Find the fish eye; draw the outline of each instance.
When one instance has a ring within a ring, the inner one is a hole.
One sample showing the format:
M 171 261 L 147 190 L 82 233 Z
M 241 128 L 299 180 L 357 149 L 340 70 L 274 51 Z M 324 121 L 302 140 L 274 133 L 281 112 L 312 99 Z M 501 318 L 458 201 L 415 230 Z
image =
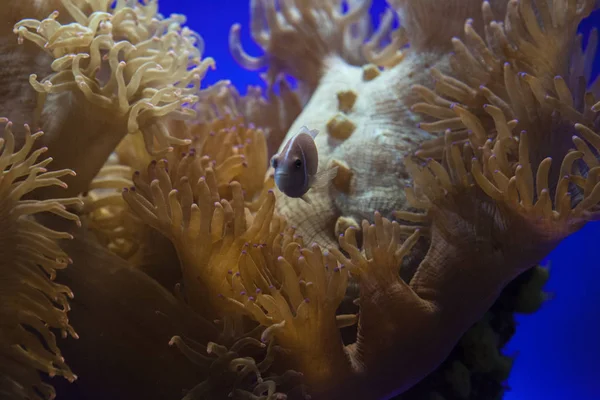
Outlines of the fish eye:
M 275 169 L 277 169 L 278 165 L 278 162 L 276 158 L 272 158 L 271 161 L 271 166 Z
M 299 159 L 297 159 L 294 164 L 297 169 L 301 168 L 302 166 L 302 161 Z

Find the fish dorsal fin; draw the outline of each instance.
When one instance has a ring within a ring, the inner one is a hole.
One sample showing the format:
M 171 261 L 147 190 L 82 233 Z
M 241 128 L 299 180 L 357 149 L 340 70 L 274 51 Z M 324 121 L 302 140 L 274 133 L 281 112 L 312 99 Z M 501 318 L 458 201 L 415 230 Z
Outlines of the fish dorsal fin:
M 312 182 L 310 183 L 310 187 L 316 189 L 322 188 L 327 186 L 330 182 L 330 181 L 334 179 L 337 174 L 338 170 L 338 165 L 330 168 L 325 169 L 319 172 L 312 177 Z
M 299 129 L 301 133 L 305 133 L 309 135 L 314 139 L 315 139 L 319 132 L 319 131 L 315 129 L 313 130 L 309 130 L 307 126 L 303 126 Z

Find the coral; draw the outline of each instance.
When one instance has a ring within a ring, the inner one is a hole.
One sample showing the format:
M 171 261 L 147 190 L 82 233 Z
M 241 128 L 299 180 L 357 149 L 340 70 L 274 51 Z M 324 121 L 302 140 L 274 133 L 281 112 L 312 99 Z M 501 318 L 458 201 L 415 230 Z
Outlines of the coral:
M 68 255 L 57 245 L 57 240 L 74 238 L 68 233 L 54 230 L 36 221 L 36 214 L 49 213 L 80 223 L 78 217 L 65 208 L 80 201 L 76 198 L 39 200 L 26 200 L 26 196 L 37 188 L 52 185 L 67 187 L 59 178 L 74 173 L 70 170 L 47 171 L 46 167 L 53 159 L 48 158 L 38 161 L 47 148 L 32 151 L 33 143 L 44 133 L 38 132 L 32 134 L 26 125 L 25 145 L 15 152 L 15 140 L 12 130 L 12 123 L 0 118 L 3 125 L 2 153 L 0 157 L 0 191 L 1 201 L 0 211 L 1 237 L 3 258 L 0 267 L 0 303 L 0 392 L 11 398 L 50 399 L 55 396 L 54 388 L 43 382 L 38 371 L 52 376 L 59 375 L 72 382 L 77 378 L 68 366 L 62 356 L 53 330 L 59 330 L 63 337 L 79 338 L 66 316 L 70 308 L 68 299 L 73 297 L 73 293 L 68 287 L 55 282 L 57 272 L 67 267 L 70 262 Z
M 229 349 L 225 346 L 210 342 L 202 352 L 201 347 L 196 343 L 194 348 L 179 336 L 175 336 L 170 340 L 170 345 L 175 345 L 195 364 L 207 372 L 208 379 L 195 387 L 186 394 L 183 400 L 204 399 L 219 399 L 227 397 L 237 399 L 267 400 L 286 399 L 309 399 L 301 385 L 293 384 L 302 375 L 290 370 L 279 376 L 267 373 L 274 360 L 276 348 L 273 341 L 267 346 L 255 338 L 249 336 L 241 337 L 236 340 L 232 338 L 233 343 Z M 266 350 L 263 360 L 257 363 L 253 357 L 243 357 L 239 354 L 246 348 L 251 346 Z M 287 389 L 285 394 L 275 390 L 283 386 Z
M 440 398 L 501 399 L 507 387 L 506 382 L 512 367 L 512 357 L 503 354 L 502 350 L 516 330 L 515 313 L 534 313 L 548 297 L 540 290 L 549 277 L 547 268 L 537 267 L 526 272 L 510 283 L 484 317 L 465 333 L 448 357 L 439 368 L 408 391 L 396 398 L 407 399 L 420 399 L 435 394 Z
M 182 390 L 191 388 L 205 378 L 189 362 L 182 353 L 168 346 L 169 341 L 174 334 L 199 343 L 220 342 L 220 332 L 215 325 L 181 303 L 172 293 L 172 286 L 167 290 L 147 274 L 102 246 L 95 238 L 93 233 L 86 229 L 71 229 L 70 224 L 61 224 L 63 229 L 73 234 L 74 239 L 66 242 L 63 247 L 73 261 L 72 265 L 60 273 L 58 279 L 76 294 L 70 302 L 69 320 L 81 338 L 77 340 L 58 340 L 61 352 L 78 378 L 73 384 L 63 379 L 53 379 L 45 381 L 55 386 L 58 398 L 68 399 L 141 398 L 168 399 L 182 397 Z M 168 269 L 169 263 L 164 263 L 162 267 Z
M 252 14 L 253 23 L 263 31 L 261 23 L 266 19 L 274 24 L 268 34 L 270 46 L 264 62 L 269 61 L 268 68 L 293 74 L 294 71 L 279 66 L 293 63 L 296 67 L 298 58 L 305 60 L 311 67 L 301 65 L 305 74 L 310 72 L 310 77 L 295 73 L 295 78 L 309 86 L 314 79 L 319 82 L 310 99 L 290 129 L 284 141 L 289 139 L 303 124 L 321 132 L 316 141 L 322 168 L 337 164 L 339 173 L 333 187 L 309 193 L 310 205 L 304 204 L 302 200 L 289 198 L 277 192 L 277 211 L 299 230 L 308 242 L 315 241 L 328 246 L 335 246 L 335 237 L 348 226 L 358 227 L 362 218 L 371 218 L 372 210 L 378 210 L 388 217 L 404 204 L 403 187 L 410 181 L 402 160 L 418 144 L 432 137 L 415 127 L 414 118 L 405 99 L 410 92 L 410 83 L 424 82 L 428 75 L 428 65 L 445 56 L 417 53 L 407 49 L 401 33 L 390 32 L 395 12 L 388 10 L 381 27 L 361 49 L 361 45 L 368 32 L 367 28 L 351 29 L 351 25 L 340 24 L 338 29 L 329 30 L 326 23 L 318 35 L 314 35 L 313 25 L 318 17 L 327 21 L 344 18 L 361 26 L 365 24 L 362 20 L 368 1 L 351 2 L 350 11 L 342 18 L 336 15 L 337 3 L 309 1 L 282 6 L 280 12 L 265 6 L 262 14 L 257 7 Z M 301 45 L 317 40 L 323 50 L 315 51 L 305 57 L 299 57 L 275 45 L 283 40 Z M 380 48 L 383 40 L 390 36 L 399 37 L 384 48 Z M 387 67 L 384 71 L 366 60 L 371 59 Z
M 165 19 L 157 13 L 157 2 L 95 1 L 74 2 L 70 0 L 61 1 L 73 21 L 66 24 L 58 22 L 59 12 L 53 12 L 44 20 L 24 19 L 16 24 L 14 30 L 21 44 L 26 40 L 36 44 L 53 58 L 52 67 L 53 73 L 39 81 L 36 74 L 30 75 L 30 83 L 39 94 L 39 107 L 44 107 L 44 111 L 52 110 L 54 103 L 43 105 L 50 94 L 75 95 L 82 104 L 76 112 L 114 120 L 102 123 L 97 129 L 79 135 L 76 142 L 95 147 L 99 157 L 92 162 L 87 162 L 86 170 L 80 172 L 81 179 L 88 179 L 77 188 L 83 190 L 125 134 L 141 132 L 148 152 L 152 154 L 160 154 L 170 150 L 172 145 L 187 144 L 187 140 L 177 138 L 169 133 L 165 118 L 187 118 L 194 115 L 193 109 L 184 105 L 197 101 L 200 82 L 208 68 L 215 66 L 211 58 L 202 59 L 203 41 L 196 33 L 182 26 L 186 19 L 178 14 Z M 60 141 L 71 132 L 68 120 L 60 131 Z
M 134 258 L 141 255 L 140 245 L 145 241 L 144 224 L 128 209 L 121 196 L 122 188 L 134 185 L 131 179 L 134 171 L 137 177 L 152 181 L 157 163 L 164 162 L 192 169 L 194 175 L 188 174 L 188 178 L 193 180 L 205 174 L 207 169 L 214 172 L 218 192 L 222 196 L 230 196 L 229 182 L 235 180 L 241 183 L 246 197 L 251 200 L 255 200 L 255 205 L 248 204 L 254 210 L 259 203 L 267 169 L 266 132 L 247 123 L 235 104 L 228 107 L 238 95 L 234 88 L 218 85 L 210 90 L 211 94 L 204 93 L 204 101 L 198 105 L 199 117 L 192 123 L 185 123 L 181 121 L 170 121 L 169 125 L 182 137 L 189 141 L 190 145 L 176 146 L 176 151 L 167 154 L 163 157 L 148 155 L 143 143 L 143 137 L 138 134 L 129 135 L 119 144 L 114 153 L 90 184 L 90 189 L 85 195 L 86 206 L 83 212 L 91 221 L 90 227 L 100 235 L 107 246 L 118 254 L 136 264 L 139 263 Z
M 392 40 L 393 49 L 383 49 L 390 61 L 383 72 L 367 65 L 361 70 L 339 59 L 334 46 L 324 59 L 325 68 L 319 86 L 290 130 L 288 137 L 302 124 L 328 133 L 316 139 L 323 165 L 338 164 L 343 174 L 328 192 L 314 193 L 309 206 L 278 195 L 277 210 L 298 227 L 305 239 L 328 243 L 348 226 L 356 228 L 367 210 L 379 209 L 386 217 L 404 205 L 428 210 L 426 214 L 394 213 L 412 223 L 421 222 L 430 228 L 431 248 L 410 282 L 410 291 L 394 300 L 392 294 L 403 290 L 378 286 L 372 311 L 368 311 L 367 289 L 360 289 L 360 319 L 373 312 L 373 333 L 362 333 L 360 320 L 357 348 L 373 334 L 369 348 L 383 337 L 394 337 L 395 343 L 384 343 L 385 348 L 399 348 L 399 352 L 375 350 L 376 357 L 369 362 L 365 350 L 356 350 L 365 359 L 366 371 L 381 373 L 370 385 L 384 388 L 386 368 L 409 379 L 412 372 L 419 375 L 415 360 L 405 355 L 400 366 L 397 360 L 403 337 L 414 345 L 414 335 L 400 320 L 408 320 L 422 331 L 432 329 L 426 313 L 400 317 L 411 310 L 395 309 L 394 304 L 412 304 L 402 296 L 416 296 L 415 313 L 421 300 L 442 321 L 446 302 L 455 304 L 454 310 L 466 306 L 454 303 L 467 289 L 484 307 L 477 312 L 472 305 L 468 314 L 481 316 L 500 293 L 501 288 L 547 254 L 560 240 L 595 218 L 597 178 L 584 172 L 595 165 L 596 153 L 580 138 L 573 139 L 577 147 L 585 150 L 587 165 L 578 165 L 582 175 L 571 167 L 582 154 L 569 151 L 574 122 L 590 121 L 590 99 L 584 103 L 580 76 L 567 76 L 571 69 L 574 74 L 584 72 L 575 61 L 570 69 L 570 52 L 576 42 L 574 29 L 595 5 L 591 2 L 574 3 L 545 14 L 545 1 L 536 2 L 535 12 L 530 2 L 508 2 L 505 26 L 494 21 L 491 4 L 483 2 L 483 20 L 472 14 L 465 27 L 467 46 L 454 37 L 455 54 L 446 59 L 439 44 L 439 35 L 459 32 L 456 20 L 436 33 L 438 40 L 421 37 L 411 41 L 417 51 L 401 50 L 403 36 L 417 36 L 436 17 L 424 15 L 425 7 L 397 4 L 399 13 L 410 22 Z M 416 120 L 411 113 L 401 118 L 402 102 L 417 112 L 426 112 L 437 123 L 426 120 L 418 126 L 432 133 L 448 131 L 439 139 L 416 133 L 403 142 L 404 123 Z M 418 84 L 431 65 L 438 95 L 420 84 L 414 89 L 428 102 L 415 104 L 415 96 L 402 90 L 403 80 Z M 441 342 L 427 336 L 439 356 L 451 336 L 459 337 L 468 326 L 456 320 L 443 329 L 448 336 Z M 415 191 L 406 191 L 408 205 L 395 185 L 403 181 L 396 176 L 409 172 L 416 184 Z M 382 308 L 399 317 L 385 332 L 376 310 Z M 468 279 L 450 265 L 473 265 L 473 276 Z M 550 176 L 550 156 L 563 161 L 562 167 Z M 420 161 L 407 157 L 417 144 L 422 145 L 416 156 L 438 158 Z M 583 125 L 576 125 L 579 132 L 592 142 L 596 136 Z M 475 265 L 498 265 L 485 278 Z M 571 205 L 568 190 L 578 191 L 573 185 L 584 188 Z M 522 77 L 533 83 L 530 89 L 514 81 Z M 573 96 L 564 82 L 577 82 Z M 366 49 L 371 52 L 379 37 L 377 33 Z M 498 287 L 486 286 L 485 281 L 503 282 Z M 490 48 L 477 32 L 485 31 Z M 380 147 L 379 135 L 391 138 Z M 435 11 L 450 10 L 452 1 Z M 474 2 L 460 10 L 476 10 Z M 477 250 L 472 254 L 461 254 L 474 246 Z M 394 110 L 387 121 L 386 106 Z M 406 146 L 405 153 L 389 150 Z M 542 50 L 531 51 L 531 41 Z M 543 86 L 551 76 L 552 88 Z M 515 269 L 499 268 L 503 262 Z M 578 116 L 573 109 L 573 104 L 579 104 Z M 489 113 L 487 121 L 476 118 Z M 468 289 L 473 285 L 482 285 L 478 290 Z M 473 114 L 478 105 L 484 112 Z M 297 41 L 306 40 L 299 31 Z M 382 134 L 388 123 L 390 134 Z M 397 195 L 385 195 L 388 188 Z M 458 78 L 447 75 L 455 70 Z M 392 17 L 384 15 L 384 24 Z M 560 73 L 567 78 L 553 78 Z
M 251 34 L 253 39 L 266 53 L 260 57 L 252 57 L 243 50 L 240 41 L 241 26 L 237 24 L 232 26 L 229 39 L 232 54 L 239 63 L 250 70 L 257 70 L 268 66 L 268 81 L 271 85 L 280 73 L 284 73 L 297 77 L 306 87 L 307 92 L 314 92 L 326 68 L 325 60 L 330 53 L 337 54 L 352 65 L 358 65 L 364 60 L 359 50 L 360 46 L 367 36 L 371 27 L 368 10 L 372 1 L 368 0 L 349 1 L 349 10 L 343 12 L 342 3 L 329 1 L 320 2 L 312 1 L 282 3 L 278 11 L 274 1 L 268 0 L 251 1 Z
M 285 135 L 295 119 L 302 110 L 303 102 L 299 93 L 291 89 L 289 82 L 285 79 L 279 79 L 276 84 L 268 85 L 266 99 L 263 95 L 263 89 L 259 86 L 248 86 L 246 96 L 241 96 L 235 87 L 230 85 L 219 87 L 215 90 L 208 91 L 208 96 L 204 96 L 198 103 L 198 120 L 213 120 L 221 116 L 242 116 L 246 122 L 262 128 L 265 132 L 267 143 L 269 158 L 276 152 Z
M 125 165 L 118 164 L 113 156 L 91 182 L 88 191 L 82 196 L 83 208 L 80 212 L 89 221 L 88 228 L 96 232 L 99 242 L 115 253 L 126 259 L 132 258 L 139 248 L 139 239 L 136 234 L 139 230 L 140 221 L 124 207 L 124 202 L 121 195 L 122 188 L 133 185 L 130 178 L 133 172 L 131 168 Z
M 233 264 L 246 243 L 257 244 L 269 231 L 269 226 L 273 215 L 274 197 L 270 192 L 255 217 L 248 218 L 245 211 L 241 185 L 236 182 L 231 184 L 232 201 L 220 198 L 215 172 L 211 169 L 203 170 L 199 158 L 191 154 L 196 163 L 186 163 L 184 159 L 180 164 L 182 168 L 178 171 L 178 165 L 171 165 L 168 169 L 165 162 L 156 163 L 155 176 L 151 176 L 149 182 L 134 178 L 135 186 L 124 193 L 125 200 L 142 220 L 172 240 L 181 262 L 183 279 L 186 296 L 193 308 L 207 312 L 213 315 L 210 309 L 219 308 L 219 302 L 215 303 L 216 296 L 231 291 L 228 287 L 228 276 L 236 272 Z M 189 175 L 185 172 L 186 167 L 191 170 Z M 189 178 L 193 172 L 197 179 Z
M 514 313 L 533 313 L 545 299 L 542 289 L 549 271 L 537 265 L 558 243 L 600 215 L 600 141 L 596 87 L 589 75 L 598 36 L 594 32 L 584 52 L 575 28 L 597 5 L 591 0 L 429 1 L 392 0 L 374 32 L 369 17 L 370 0 L 251 0 L 251 35 L 265 54 L 255 58 L 241 49 L 241 25 L 231 27 L 230 44 L 234 58 L 247 69 L 262 70 L 266 88 L 252 87 L 242 96 L 229 80 L 201 89 L 200 82 L 214 61 L 203 57 L 203 39 L 184 25 L 183 15 L 161 16 L 156 1 L 65 0 L 42 6 L 33 0 L 8 12 L 18 44 L 6 70 L 17 75 L 8 92 L 27 84 L 14 111 L 49 133 L 14 132 L 8 123 L 1 156 L 0 211 L 3 238 L 0 300 L 0 368 L 0 390 L 20 399 L 53 398 L 55 391 L 43 376 L 61 375 L 74 383 L 53 382 L 63 398 L 220 398 L 259 399 L 500 398 L 513 361 L 501 351 L 515 330 Z M 310 204 L 284 196 L 275 186 L 268 160 L 303 124 L 321 132 L 316 139 L 322 169 L 334 165 L 339 172 L 330 186 L 309 192 Z M 50 173 L 45 169 L 51 158 L 38 162 L 48 143 L 59 169 Z M 54 339 L 53 329 L 74 336 L 81 334 L 79 341 Z M 67 228 L 64 220 L 80 221 L 84 229 Z M 60 250 L 56 240 L 74 238 Z
M 356 322 L 356 315 L 336 315 L 336 311 L 344 296 L 348 276 L 346 270 L 338 266 L 335 257 L 322 251 L 316 244 L 308 248 L 301 249 L 298 244 L 291 243 L 285 246 L 285 254 L 277 256 L 277 269 L 270 272 L 268 264 L 261 262 L 259 254 L 243 253 L 240 262 L 240 279 L 232 282 L 232 286 L 237 287 L 232 299 L 228 299 L 266 328 L 262 335 L 262 341 L 270 341 L 274 338 L 290 353 L 285 361 L 303 373 L 312 390 L 319 391 L 323 385 L 340 385 L 348 368 L 338 327 Z
M 147 167 L 135 172 L 133 179 L 135 186 L 125 192 L 124 199 L 142 220 L 162 233 L 172 241 L 182 262 L 183 286 L 191 303 L 197 306 L 206 302 L 205 293 L 211 293 L 213 298 L 228 291 L 224 286 L 227 276 L 236 270 L 231 266 L 245 242 L 258 243 L 263 234 L 263 225 L 268 228 L 272 212 L 273 196 L 266 191 L 274 184 L 270 178 L 265 181 L 267 166 L 267 149 L 264 131 L 246 125 L 243 117 L 226 114 L 218 115 L 188 126 L 178 125 L 182 135 L 189 138 L 191 144 L 172 153 L 165 158 L 151 161 Z M 135 144 L 123 144 L 118 151 L 121 160 L 136 160 L 136 168 L 143 161 L 135 157 Z M 255 217 L 249 215 L 250 211 L 259 211 Z
M 15 3 L 6 3 L 0 18 L 0 46 L 1 50 L 0 61 L 2 68 L 0 75 L 0 83 L 2 90 L 0 97 L 0 114 L 14 123 L 16 144 L 22 145 L 19 128 L 27 123 L 32 124 L 31 118 L 37 111 L 37 94 L 29 84 L 29 75 L 34 72 L 38 74 L 51 74 L 49 55 L 39 51 L 38 46 L 26 44 L 19 46 L 12 32 L 14 24 L 24 18 L 37 18 L 42 19 L 54 10 L 63 11 L 59 0 L 50 0 L 48 1 L 30 1 Z M 40 128 L 33 124 L 32 129 Z M 28 68 L 22 68 L 25 64 Z

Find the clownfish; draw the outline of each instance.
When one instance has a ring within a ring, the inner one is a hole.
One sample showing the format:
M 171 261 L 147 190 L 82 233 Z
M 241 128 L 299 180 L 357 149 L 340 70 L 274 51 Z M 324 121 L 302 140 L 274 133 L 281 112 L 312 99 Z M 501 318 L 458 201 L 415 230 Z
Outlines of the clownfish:
M 317 172 L 318 168 L 318 153 L 314 138 L 318 135 L 318 130 L 309 130 L 306 126 L 302 126 L 297 134 L 290 138 L 281 151 L 271 158 L 271 165 L 274 170 L 274 181 L 279 190 L 289 197 L 300 198 L 310 204 L 306 194 L 311 188 L 319 188 L 327 186 L 332 179 L 336 176 L 338 168 L 337 166 Z

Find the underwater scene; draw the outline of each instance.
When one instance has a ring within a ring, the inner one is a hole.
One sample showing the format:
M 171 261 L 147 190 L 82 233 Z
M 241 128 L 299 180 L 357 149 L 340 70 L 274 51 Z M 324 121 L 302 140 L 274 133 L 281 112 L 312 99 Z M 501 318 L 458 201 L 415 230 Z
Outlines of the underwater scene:
M 4 0 L 0 18 L 0 341 L 0 399 L 33 400 L 385 400 L 600 400 L 600 277 L 597 246 L 600 226 L 600 62 L 598 54 L 599 0 Z

